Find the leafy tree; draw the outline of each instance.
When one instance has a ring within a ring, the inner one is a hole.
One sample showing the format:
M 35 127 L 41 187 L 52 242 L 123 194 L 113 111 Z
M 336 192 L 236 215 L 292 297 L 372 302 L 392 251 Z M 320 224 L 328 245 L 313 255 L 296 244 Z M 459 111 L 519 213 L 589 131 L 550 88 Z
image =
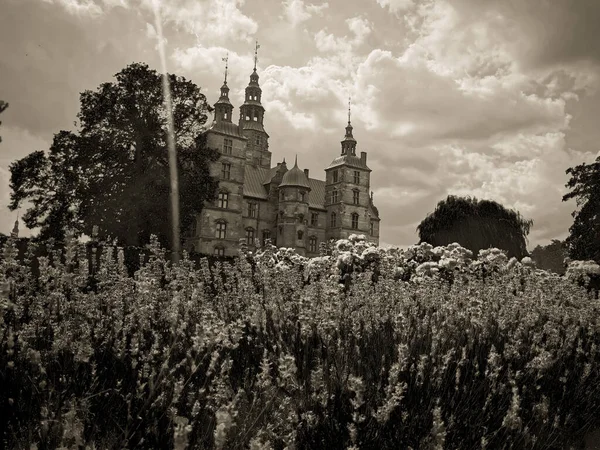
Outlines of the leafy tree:
M 592 164 L 582 164 L 565 171 L 571 178 L 565 186 L 572 190 L 563 197 L 563 202 L 575 198 L 578 209 L 572 213 L 575 221 L 570 228 L 566 243 L 570 258 L 577 260 L 593 260 L 600 263 L 600 156 Z
M 4 112 L 8 107 L 10 105 L 4 101 L 0 100 L 0 113 Z M 0 142 L 2 142 L 2 139 L 0 135 Z M 0 126 L 2 122 L 0 120 Z
M 11 165 L 11 210 L 17 209 L 22 202 L 29 201 L 32 205 L 22 217 L 28 228 L 41 227 L 40 238 L 52 237 L 61 240 L 67 227 L 90 236 L 97 225 L 99 238 L 114 237 L 123 245 L 145 245 L 151 234 L 156 234 L 164 245 L 171 246 L 169 193 L 170 187 L 168 159 L 166 113 L 163 103 L 161 75 L 144 64 L 133 63 L 115 75 L 116 81 L 104 83 L 95 91 L 84 91 L 80 97 L 79 128 L 77 132 L 61 131 L 55 135 L 48 154 L 38 150 Z M 214 199 L 218 184 L 210 175 L 210 163 L 218 160 L 218 152 L 207 148 L 203 126 L 211 109 L 197 86 L 184 78 L 170 74 L 176 142 L 178 158 L 181 230 L 186 230 L 205 202 Z
M 566 250 L 565 243 L 559 240 L 553 239 L 550 244 L 543 246 L 538 245 L 532 250 L 531 255 L 532 260 L 535 262 L 538 268 L 554 272 L 558 274 L 563 274 L 567 271 L 564 262 L 565 258 L 568 256 Z
M 505 208 L 497 202 L 466 197 L 450 196 L 438 203 L 434 212 L 429 214 L 417 227 L 421 243 L 426 242 L 435 246 L 444 246 L 456 242 L 477 254 L 479 250 L 494 247 L 507 251 L 509 257 L 516 257 L 520 259 L 528 255 L 526 248 L 526 238 L 533 223 L 533 220 L 524 220 L 519 213 Z

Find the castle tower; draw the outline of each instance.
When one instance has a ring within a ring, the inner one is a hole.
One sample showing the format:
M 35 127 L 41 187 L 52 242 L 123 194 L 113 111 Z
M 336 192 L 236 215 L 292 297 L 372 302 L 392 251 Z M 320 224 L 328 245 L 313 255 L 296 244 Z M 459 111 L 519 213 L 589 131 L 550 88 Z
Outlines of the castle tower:
M 230 102 L 229 97 L 229 88 L 227 84 L 228 56 L 222 59 L 226 62 L 224 82 L 220 90 L 220 96 L 219 100 L 215 103 L 214 118 L 215 122 L 226 122 L 231 123 L 232 121 L 233 106 Z
M 341 142 L 341 155 L 333 160 L 325 170 L 326 174 L 325 189 L 325 207 L 327 211 L 327 233 L 325 237 L 338 239 L 345 238 L 352 234 L 363 234 L 371 241 L 378 242 L 379 226 L 378 212 L 374 206 L 370 195 L 370 176 L 371 170 L 367 165 L 367 152 L 360 152 L 360 158 L 356 156 L 357 141 L 353 136 L 353 128 L 351 124 L 350 107 L 349 101 L 348 112 L 348 120 L 344 138 Z
M 277 245 L 280 247 L 291 247 L 296 248 L 297 252 L 302 255 L 306 255 L 306 249 L 307 235 L 306 230 L 309 217 L 308 197 L 311 189 L 307 178 L 304 172 L 297 166 L 297 156 L 293 168 L 285 173 L 279 186 L 278 217 L 277 216 L 278 231 Z
M 271 153 L 268 149 L 268 140 L 269 136 L 266 132 L 263 125 L 265 111 L 261 103 L 261 99 L 262 91 L 259 85 L 259 77 L 256 70 L 257 58 L 257 51 L 259 46 L 257 41 L 255 49 L 254 68 L 253 72 L 250 76 L 250 81 L 245 90 L 245 101 L 240 107 L 239 127 L 244 136 L 248 139 L 246 156 L 249 163 L 261 167 L 270 168 L 271 164 Z

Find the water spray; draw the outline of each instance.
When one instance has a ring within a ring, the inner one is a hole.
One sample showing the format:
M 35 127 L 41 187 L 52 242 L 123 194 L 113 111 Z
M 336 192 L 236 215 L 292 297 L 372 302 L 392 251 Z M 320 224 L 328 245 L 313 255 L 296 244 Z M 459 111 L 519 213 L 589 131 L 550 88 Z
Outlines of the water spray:
M 162 76 L 162 85 L 163 95 L 167 116 L 167 143 L 169 158 L 170 180 L 170 189 L 172 225 L 172 245 L 171 260 L 174 265 L 179 262 L 181 248 L 180 237 L 179 196 L 178 184 L 177 157 L 175 142 L 175 135 L 171 93 L 167 69 L 164 42 L 160 12 L 160 4 L 159 0 L 153 0 L 153 6 L 155 19 L 156 31 L 158 39 L 158 50 L 161 62 Z

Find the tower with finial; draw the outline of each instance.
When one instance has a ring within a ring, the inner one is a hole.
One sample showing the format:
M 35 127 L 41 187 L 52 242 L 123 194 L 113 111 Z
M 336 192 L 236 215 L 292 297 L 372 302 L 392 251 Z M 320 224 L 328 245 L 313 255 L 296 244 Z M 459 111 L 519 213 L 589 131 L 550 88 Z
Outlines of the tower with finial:
M 229 88 L 227 84 L 228 58 L 228 53 L 225 57 L 221 59 L 225 62 L 225 69 L 224 82 L 220 90 L 220 97 L 215 106 L 214 117 L 216 122 L 224 122 L 231 123 L 232 121 L 233 106 L 229 99 Z
M 15 239 L 18 238 L 19 232 L 19 222 L 18 213 L 12 230 L 10 236 Z
M 258 50 L 260 46 L 257 41 L 255 45 L 254 60 L 254 68 L 248 85 L 245 89 L 245 100 L 243 104 L 240 108 L 239 126 L 243 134 L 248 138 L 247 155 L 247 159 L 250 164 L 260 167 L 270 168 L 271 162 L 271 153 L 268 149 L 268 140 L 269 136 L 264 128 L 264 118 L 265 110 L 261 103 L 262 91 L 259 85 L 259 77 L 257 72 Z
M 305 172 L 298 167 L 297 154 L 293 168 L 285 173 L 279 186 L 278 230 L 278 244 L 279 246 L 296 248 L 299 254 L 306 255 L 307 227 L 309 216 L 309 195 L 311 190 L 308 178 Z
M 378 226 L 378 214 L 372 203 L 370 195 L 370 176 L 371 170 L 367 165 L 367 152 L 361 152 L 360 157 L 356 156 L 357 142 L 353 135 L 353 128 L 351 124 L 351 99 L 348 98 L 348 120 L 344 138 L 341 142 L 341 155 L 333 160 L 326 169 L 325 202 L 327 212 L 328 238 L 346 238 L 351 234 L 364 234 L 377 240 Z

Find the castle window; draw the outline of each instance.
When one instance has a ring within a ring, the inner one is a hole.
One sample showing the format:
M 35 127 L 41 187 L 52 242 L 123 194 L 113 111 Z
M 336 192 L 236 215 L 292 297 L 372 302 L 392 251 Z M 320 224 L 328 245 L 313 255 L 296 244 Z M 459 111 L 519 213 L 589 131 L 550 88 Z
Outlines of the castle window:
M 261 142 L 260 137 L 261 136 L 257 136 L 256 139 L 256 144 L 259 145 L 260 145 Z
M 225 138 L 224 140 L 223 153 L 227 155 L 231 155 L 232 153 L 232 147 L 233 141 L 230 139 Z
M 374 236 L 374 221 L 371 221 L 370 224 L 369 232 L 371 236 Z
M 246 115 L 245 118 L 246 121 L 249 121 L 250 120 L 250 116 L 248 115 Z
M 333 190 L 331 194 L 331 203 L 337 203 L 338 201 L 338 192 L 337 190 Z
M 223 117 L 223 119 L 227 119 L 227 112 L 224 112 Z
M 216 256 L 223 257 L 225 254 L 225 248 L 221 246 L 215 246 L 213 254 Z
M 246 231 L 246 243 L 249 245 L 254 245 L 255 231 L 253 228 L 248 228 L 244 231 Z
M 280 200 L 283 201 L 284 199 L 284 192 L 282 189 L 280 196 Z
M 339 178 L 338 176 L 339 174 L 338 175 L 338 170 L 335 170 L 333 173 L 333 183 L 337 183 Z
M 262 235 L 262 244 L 265 245 L 267 240 L 271 238 L 271 234 L 270 230 L 263 230 Z
M 358 205 L 359 203 L 359 191 L 357 190 L 353 190 L 353 204 Z
M 358 171 L 354 171 L 354 183 L 356 184 L 360 184 L 360 172 Z
M 300 200 L 301 202 L 305 202 L 305 192 L 300 192 Z
M 300 229 L 297 233 L 298 240 L 302 240 L 303 238 L 303 231 L 301 230 Z
M 221 208 L 227 209 L 228 207 L 228 203 L 229 193 L 225 192 L 219 192 L 218 197 L 218 207 Z
M 332 212 L 331 215 L 330 222 L 330 226 L 332 227 L 336 227 L 337 225 L 337 216 L 335 212 Z
M 356 213 L 352 213 L 351 218 L 351 225 L 352 229 L 358 229 L 358 223 L 359 215 Z
M 257 203 L 251 202 L 249 202 L 248 205 L 248 216 L 253 218 L 257 217 L 257 213 L 258 207 Z
M 318 224 L 318 213 L 311 213 L 311 226 L 317 226 Z
M 258 121 L 258 118 L 255 114 L 253 118 L 254 121 Z
M 229 163 L 222 163 L 222 170 L 221 177 L 226 180 L 230 179 L 231 164 Z
M 317 252 L 317 239 L 315 236 L 311 236 L 309 239 L 309 251 L 315 253 L 313 252 Z
M 221 239 L 225 239 L 226 237 L 227 227 L 227 223 L 224 221 L 218 221 L 216 225 L 216 238 Z

